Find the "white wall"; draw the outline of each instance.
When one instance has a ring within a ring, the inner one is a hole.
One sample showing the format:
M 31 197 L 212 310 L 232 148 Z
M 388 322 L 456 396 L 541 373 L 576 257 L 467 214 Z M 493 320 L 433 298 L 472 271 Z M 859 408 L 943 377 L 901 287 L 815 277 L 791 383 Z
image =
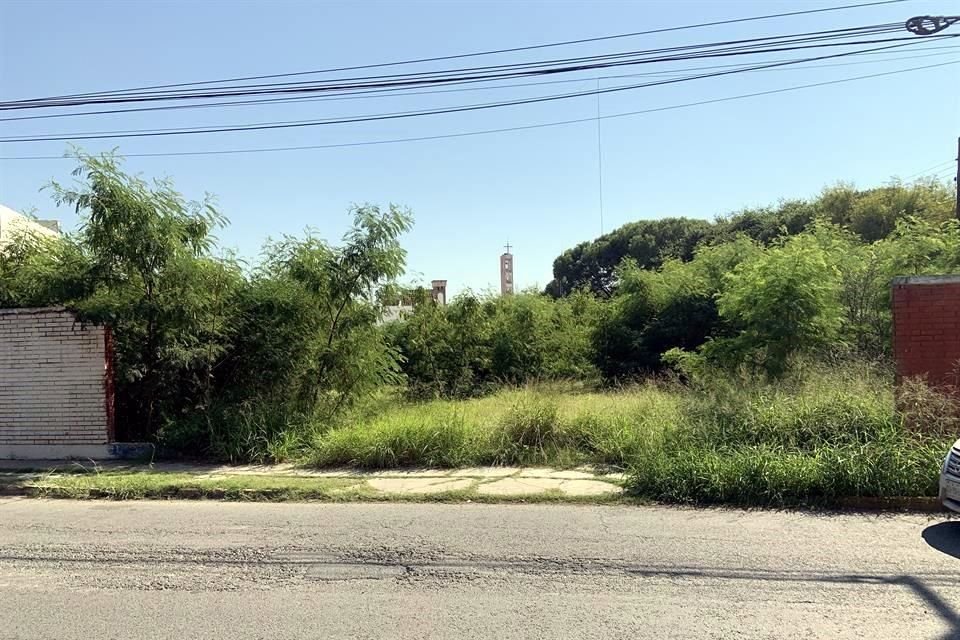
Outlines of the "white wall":
M 112 403 L 109 390 L 108 332 L 104 327 L 80 324 L 70 312 L 59 309 L 0 309 L 0 452 L 5 446 L 22 445 L 61 447 L 65 445 L 98 445 L 110 442 Z

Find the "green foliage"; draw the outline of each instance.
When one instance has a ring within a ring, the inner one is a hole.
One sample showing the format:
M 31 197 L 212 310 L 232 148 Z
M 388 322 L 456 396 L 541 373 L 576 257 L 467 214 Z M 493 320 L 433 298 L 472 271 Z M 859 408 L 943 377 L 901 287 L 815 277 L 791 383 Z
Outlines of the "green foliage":
M 376 291 L 402 274 L 405 254 L 397 238 L 411 226 L 410 214 L 394 205 L 384 212 L 372 205 L 354 208 L 354 225 L 336 248 L 314 238 L 285 238 L 267 247 L 262 265 L 246 273 L 233 258 L 216 256 L 212 231 L 226 221 L 209 200 L 189 202 L 164 180 L 151 184 L 123 173 L 115 157 L 77 154 L 76 184 L 51 186 L 55 201 L 74 206 L 81 220 L 79 234 L 56 240 L 22 237 L 0 252 L 0 304 L 7 306 L 67 305 L 88 320 L 109 323 L 114 334 L 118 431 L 123 438 L 150 439 L 185 452 L 237 459 L 257 458 L 295 448 L 308 421 L 330 423 L 357 399 L 382 386 L 400 382 L 398 356 L 377 325 L 380 315 Z
M 692 261 L 668 260 L 658 272 L 639 269 L 634 263 L 626 262 L 619 271 L 620 286 L 607 306 L 593 335 L 596 363 L 604 378 L 621 380 L 661 371 L 668 363 L 662 356 L 673 349 L 690 350 L 700 347 L 709 337 L 723 335 L 724 329 L 720 322 L 715 297 L 724 275 L 740 261 L 761 251 L 753 242 L 741 237 L 729 244 L 701 247 Z
M 630 259 L 642 268 L 655 269 L 670 257 L 689 261 L 697 244 L 706 238 L 711 225 L 707 221 L 682 218 L 666 218 L 658 220 L 649 220 L 630 223 L 591 242 L 582 243 L 574 248 L 565 252 L 554 261 L 554 281 L 546 288 L 551 295 L 564 296 L 582 289 L 587 289 L 600 296 L 609 296 L 615 288 L 617 268 L 626 259 Z
M 113 156 L 96 157 L 78 154 L 77 183 L 69 186 L 50 184 L 55 202 L 74 206 L 81 219 L 80 236 L 72 240 L 90 263 L 85 271 L 87 280 L 78 297 L 58 300 L 71 305 L 89 319 L 109 323 L 115 331 L 118 421 L 128 426 L 127 437 L 144 438 L 156 432 L 163 416 L 174 410 L 170 403 L 186 408 L 198 402 L 199 388 L 181 399 L 190 378 L 195 382 L 208 376 L 220 352 L 201 337 L 216 323 L 216 301 L 203 289 L 209 271 L 223 270 L 222 277 L 228 278 L 229 265 L 198 264 L 213 245 L 212 230 L 224 221 L 209 199 L 200 203 L 187 201 L 165 180 L 151 184 L 123 173 Z
M 54 305 L 61 301 L 77 299 L 89 294 L 92 283 L 91 273 L 92 263 L 82 247 L 72 238 L 52 239 L 50 237 L 22 233 L 14 235 L 10 242 L 0 247 L 0 307 L 37 307 Z
M 821 212 L 829 221 L 848 228 L 866 242 L 874 242 L 889 236 L 900 222 L 911 218 L 920 219 L 933 224 L 945 222 L 953 217 L 953 193 L 942 182 L 926 179 L 907 185 L 897 181 L 885 186 L 864 191 L 858 191 L 847 185 L 839 185 L 824 191 L 818 203 Z
M 684 423 L 665 434 L 662 447 L 636 460 L 629 485 L 635 495 L 673 502 L 726 503 L 775 506 L 831 503 L 840 498 L 854 496 L 888 497 L 936 495 L 939 465 L 952 437 L 944 433 L 912 435 L 907 421 L 893 412 L 893 395 L 889 377 L 864 366 L 813 370 L 776 383 L 750 378 L 732 378 L 715 371 L 680 402 Z
M 928 179 L 906 184 L 896 181 L 878 188 L 861 190 L 842 184 L 826 189 L 817 197 L 809 200 L 785 200 L 774 206 L 747 209 L 719 218 L 712 222 L 682 218 L 669 218 L 629 223 L 592 241 L 582 243 L 558 256 L 553 265 L 554 280 L 547 286 L 547 294 L 560 297 L 584 287 L 601 296 L 610 296 L 618 286 L 617 269 L 621 262 L 630 258 L 642 269 L 656 270 L 671 258 L 686 261 L 693 259 L 699 246 L 721 245 L 747 238 L 763 246 L 774 244 L 780 239 L 802 233 L 819 220 L 830 222 L 850 231 L 862 242 L 870 243 L 888 238 L 904 220 L 917 219 L 936 226 L 953 218 L 953 193 L 946 183 Z
M 522 293 L 511 296 L 480 298 L 468 293 L 455 298 L 449 305 L 439 306 L 430 301 L 422 301 L 407 318 L 392 324 L 388 329 L 391 341 L 402 356 L 402 365 L 411 395 L 418 397 L 466 397 L 480 395 L 502 384 L 522 384 L 529 381 L 592 377 L 589 331 L 594 322 L 598 302 L 587 294 L 580 294 L 558 301 L 535 293 Z
M 755 259 L 739 264 L 728 276 L 723 290 L 718 297 L 718 310 L 721 317 L 739 331 L 735 337 L 713 341 L 705 346 L 705 354 L 723 364 L 736 366 L 744 362 L 755 362 L 774 377 L 785 373 L 791 357 L 829 345 L 838 338 L 843 310 L 839 302 L 840 272 L 831 262 L 827 253 L 812 235 L 805 234 L 792 238 L 781 246 L 770 248 Z

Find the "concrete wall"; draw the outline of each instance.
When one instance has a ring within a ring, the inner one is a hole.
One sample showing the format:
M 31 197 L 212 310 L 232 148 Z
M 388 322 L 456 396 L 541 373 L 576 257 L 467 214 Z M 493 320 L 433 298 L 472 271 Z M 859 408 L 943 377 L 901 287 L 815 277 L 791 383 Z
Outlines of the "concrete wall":
M 957 376 L 960 371 L 960 275 L 945 276 L 920 276 L 895 278 L 892 285 L 894 332 L 894 348 L 898 378 L 917 376 L 925 376 L 931 385 L 960 387 L 960 381 Z
M 81 324 L 68 310 L 48 309 L 0 310 L 0 457 L 98 457 L 113 438 L 113 407 L 110 333 L 106 327 Z

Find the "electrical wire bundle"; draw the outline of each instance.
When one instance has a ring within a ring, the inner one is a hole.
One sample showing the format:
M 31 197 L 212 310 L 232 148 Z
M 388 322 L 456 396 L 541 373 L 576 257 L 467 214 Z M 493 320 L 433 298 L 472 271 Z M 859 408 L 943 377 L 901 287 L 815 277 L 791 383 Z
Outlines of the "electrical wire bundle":
M 505 49 L 365 65 L 159 85 L 16 100 L 0 101 L 0 111 L 29 114 L 0 118 L 0 122 L 114 114 L 244 106 L 322 100 L 348 100 L 538 86 L 585 81 L 584 73 L 608 70 L 628 72 L 603 78 L 656 77 L 650 80 L 584 90 L 523 96 L 517 98 L 402 111 L 349 114 L 341 117 L 221 124 L 207 126 L 29 134 L 0 137 L 0 143 L 13 143 L 169 136 L 298 128 L 412 118 L 495 109 L 614 93 L 751 72 L 836 64 L 840 58 L 880 55 L 952 39 L 960 34 L 936 33 L 920 37 L 907 32 L 900 22 L 645 49 L 632 49 L 607 53 L 422 70 L 416 68 L 466 58 L 486 58 L 600 41 L 618 40 L 649 34 L 890 3 L 898 0 L 887 1 L 744 18 Z M 634 69 L 690 61 L 721 61 L 741 57 L 748 62 L 640 72 Z M 674 108 L 859 79 L 853 78 L 665 107 Z M 762 57 L 787 52 L 804 52 L 797 57 L 771 59 Z M 859 77 L 874 77 L 940 65 L 925 66 Z M 396 73 L 369 74 L 369 70 L 399 67 Z M 511 130 L 581 121 L 571 121 L 502 129 Z M 80 111 L 74 108 L 108 105 L 112 108 Z M 605 116 L 618 117 L 659 110 L 652 109 Z M 429 139 L 451 135 L 403 139 Z

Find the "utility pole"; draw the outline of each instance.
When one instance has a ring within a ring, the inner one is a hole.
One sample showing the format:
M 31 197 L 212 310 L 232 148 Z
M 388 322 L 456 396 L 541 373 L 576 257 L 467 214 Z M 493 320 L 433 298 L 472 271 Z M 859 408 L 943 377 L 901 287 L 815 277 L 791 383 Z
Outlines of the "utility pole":
M 598 177 L 599 211 L 600 231 L 601 237 L 604 232 L 603 180 L 602 151 L 601 125 L 600 88 L 600 78 L 596 78 L 596 123 L 597 145 Z
M 915 16 L 906 21 L 905 26 L 906 30 L 918 36 L 927 36 L 938 33 L 956 24 L 960 23 L 960 15 L 946 16 L 934 16 L 926 15 L 924 16 Z M 956 190 L 955 215 L 958 220 L 960 220 L 960 137 L 958 137 L 957 173 L 955 186 Z

